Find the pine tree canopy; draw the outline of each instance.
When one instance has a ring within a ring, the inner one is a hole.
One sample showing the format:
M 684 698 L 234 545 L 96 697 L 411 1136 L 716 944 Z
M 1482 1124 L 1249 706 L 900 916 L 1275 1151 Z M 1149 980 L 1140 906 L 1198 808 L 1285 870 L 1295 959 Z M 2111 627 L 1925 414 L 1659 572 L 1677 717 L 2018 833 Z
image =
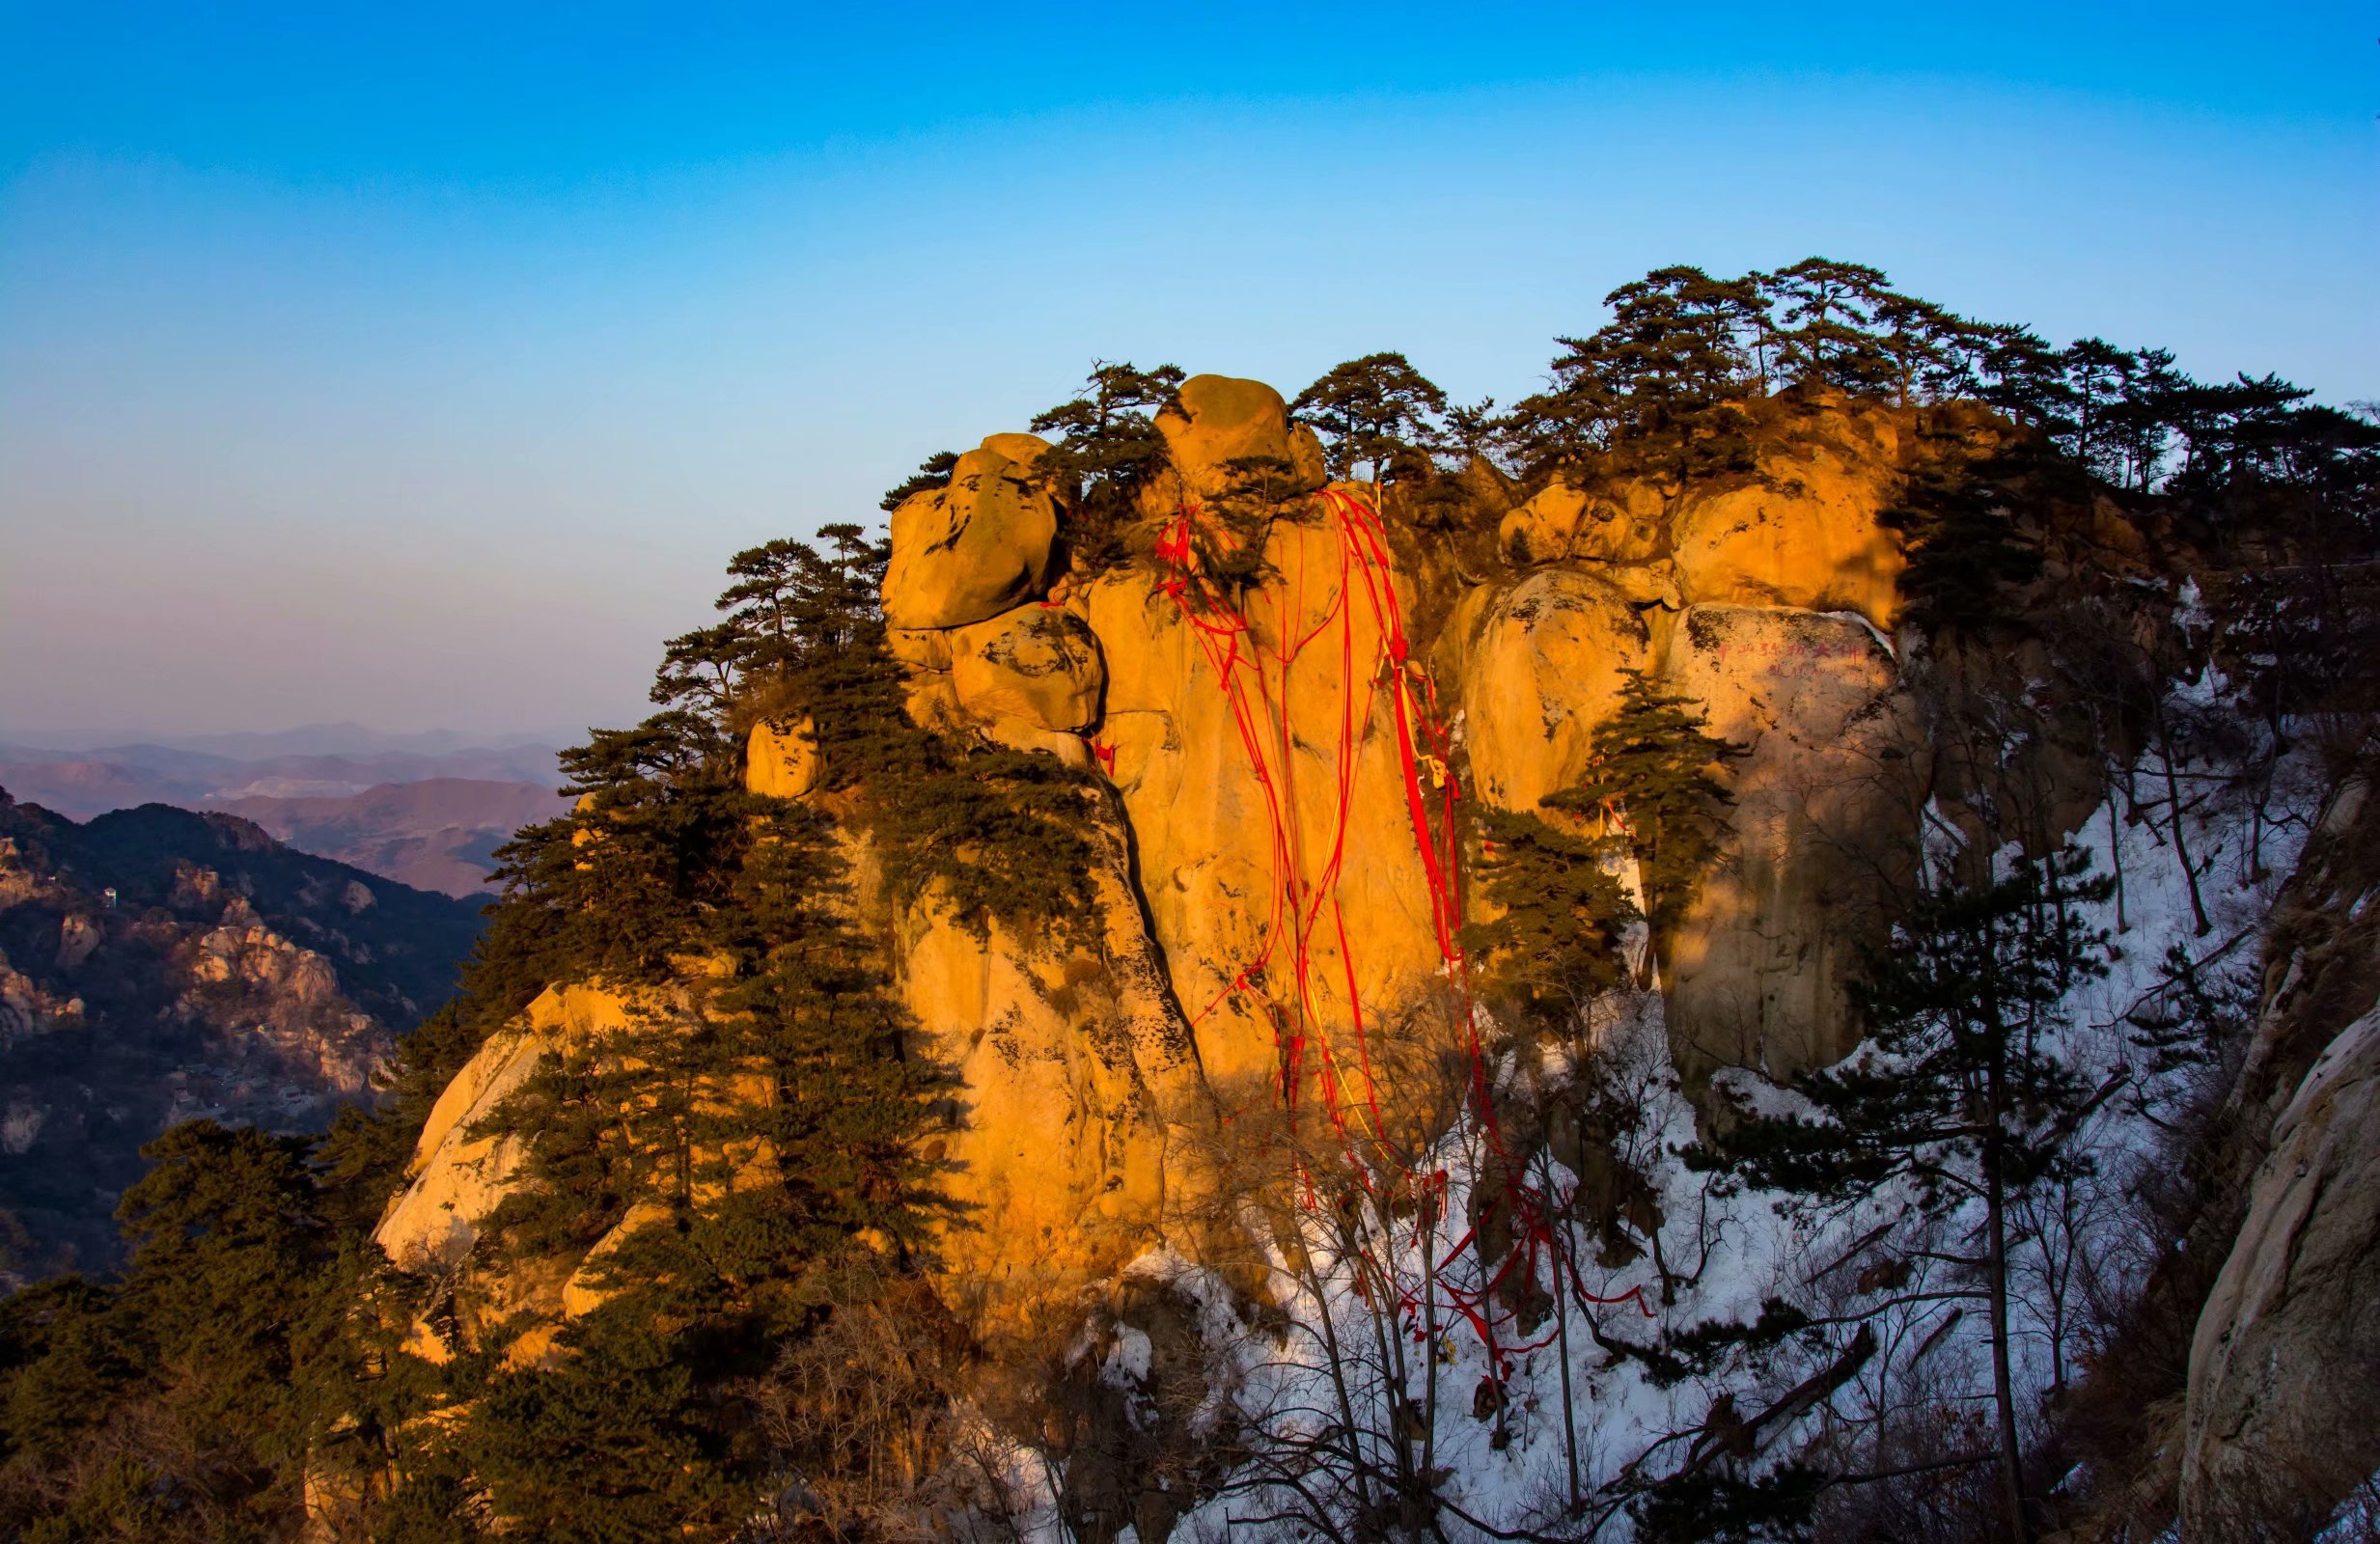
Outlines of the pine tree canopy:
M 1139 489 L 1165 465 L 1165 447 L 1153 416 L 1171 401 L 1185 376 L 1181 369 L 1169 364 L 1145 372 L 1127 363 L 1095 362 L 1078 397 L 1037 415 L 1029 425 L 1034 433 L 1061 435 L 1038 466 L 1068 505 L 1063 533 L 1075 561 L 1095 572 L 1126 557 L 1124 536 Z
M 1292 414 L 1315 428 L 1324 443 L 1327 469 L 1334 478 L 1348 479 L 1359 465 L 1369 466 L 1375 481 L 1382 477 L 1400 455 L 1426 453 L 1440 443 L 1436 424 L 1448 411 L 1445 392 L 1416 371 L 1401 353 L 1381 352 L 1342 363 L 1303 390 L 1289 404 Z
M 1586 769 L 1580 783 L 1548 796 L 1546 806 L 1615 825 L 1617 841 L 1637 864 L 1647 919 L 1657 940 L 1670 937 L 1691 905 L 1702 877 L 1718 858 L 1728 828 L 1726 813 L 1733 798 L 1717 775 L 1727 762 L 1746 754 L 1744 748 L 1706 731 L 1707 716 L 1691 698 L 1663 692 L 1637 670 L 1624 670 L 1618 707 L 1593 732 Z
M 2105 936 L 2085 924 L 2082 908 L 2112 894 L 2112 880 L 2089 874 L 2089 854 L 2071 847 L 2044 859 L 2020 861 L 2008 875 L 1976 885 L 1949 885 L 1923 893 L 1896 926 L 1891 946 L 1868 955 L 1853 984 L 1853 1000 L 1868 1036 L 1863 1050 L 1838 1066 L 1805 1072 L 1794 1083 L 1811 1106 L 1810 1116 L 1746 1115 L 1713 1139 L 1707 1154 L 1756 1184 L 1827 1203 L 1868 1193 L 1906 1175 L 1926 1207 L 1952 1208 L 1980 1196 L 1987 1160 L 2007 1188 L 2023 1188 L 2042 1177 L 2073 1133 L 2072 1119 L 2092 1093 L 2062 1052 L 2065 997 L 2077 980 L 2104 973 Z

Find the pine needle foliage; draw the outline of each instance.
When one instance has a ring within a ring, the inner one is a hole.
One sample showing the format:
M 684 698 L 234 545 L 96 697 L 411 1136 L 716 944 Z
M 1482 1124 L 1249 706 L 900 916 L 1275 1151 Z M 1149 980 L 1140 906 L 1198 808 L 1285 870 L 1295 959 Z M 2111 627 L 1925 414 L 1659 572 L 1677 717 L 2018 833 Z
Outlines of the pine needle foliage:
M 1351 478 L 1358 466 L 1366 466 L 1376 482 L 1399 460 L 1425 455 L 1441 444 L 1440 421 L 1448 414 L 1449 402 L 1444 391 L 1414 368 L 1401 352 L 1378 352 L 1342 363 L 1304 389 L 1290 403 L 1291 413 L 1316 430 L 1324 445 L 1326 468 L 1334 479 Z
M 1727 812 L 1733 798 L 1716 773 L 1728 762 L 1748 754 L 1745 748 L 1707 731 L 1707 715 L 1692 698 L 1663 691 L 1637 670 L 1622 671 L 1619 702 L 1611 716 L 1594 731 L 1584 775 L 1578 784 L 1548 796 L 1546 806 L 1608 823 L 1614 831 L 1613 843 L 1636 861 L 1645 917 L 1657 942 L 1671 938 L 1691 906 L 1703 877 L 1719 859 L 1729 827 Z
M 718 623 L 674 641 L 654 684 L 655 714 L 631 730 L 597 731 L 565 758 L 577 807 L 508 846 L 500 924 L 550 980 L 600 980 L 629 1005 L 624 1024 L 556 1047 L 479 1130 L 522 1151 L 520 1181 L 484 1223 L 481 1252 L 503 1269 L 535 1273 L 547 1261 L 580 1261 L 577 1290 L 596 1305 L 558 1329 L 491 1327 L 484 1353 L 456 1363 L 449 1395 L 470 1402 L 457 1449 L 494 1516 L 542 1538 L 595 1541 L 654 1536 L 663 1525 L 723 1538 L 765 1502 L 772 1451 L 734 1392 L 834 1316 L 855 1254 L 911 1272 L 924 1262 L 936 1199 L 924 1141 L 946 1078 L 914 1056 L 912 1025 L 893 995 L 878 944 L 859 927 L 844 831 L 862 835 L 896 906 L 929 900 L 971 926 L 1069 937 L 1088 929 L 1091 861 L 1084 779 L 1046 758 L 968 743 L 912 723 L 878 603 L 889 549 L 854 526 L 828 526 L 816 543 L 778 540 L 735 555 Z M 800 804 L 745 790 L 745 737 L 761 723 L 808 737 L 818 758 L 816 792 Z M 521 1332 L 553 1336 L 552 1350 L 525 1359 L 498 1354 Z M 429 1484 L 449 1483 L 435 1452 L 421 1458 Z
M 1144 371 L 1127 362 L 1095 361 L 1077 396 L 1036 416 L 1029 425 L 1034 433 L 1060 436 L 1037 466 L 1069 501 L 1062 533 L 1073 564 L 1088 572 L 1098 572 L 1121 562 L 1128 555 L 1126 532 L 1134 517 L 1140 493 L 1167 464 L 1165 444 L 1154 415 L 1172 402 L 1185 376 L 1179 368 L 1169 364 Z
M 1973 1208 L 1981 1214 L 1982 1253 L 1969 1256 L 1933 1255 L 1977 1282 L 1964 1295 L 1981 1300 L 1990 1314 L 2004 1498 L 2011 1518 L 2027 1510 L 2008 1355 L 2007 1210 L 2011 1202 L 2063 1172 L 2088 1172 L 2089 1158 L 2073 1142 L 2083 1121 L 2116 1085 L 2094 1089 L 2064 1056 L 2065 1000 L 2077 982 L 2105 973 L 2106 936 L 2087 924 L 2084 908 L 2111 896 L 2112 880 L 2090 874 L 2089 853 L 2069 847 L 2042 858 L 2019 860 L 2006 875 L 1972 884 L 1946 884 L 1923 894 L 1898 924 L 1891 948 L 1870 954 L 1853 984 L 1853 1002 L 1869 1036 L 1862 1050 L 1837 1066 L 1808 1070 L 1793 1080 L 1807 1112 L 1779 1114 L 1743 1108 L 1687 1161 L 1792 1197 L 1792 1204 L 1813 1212 L 1902 1185 L 1919 1212 L 1942 1218 Z
M 1605 842 L 1576 834 L 1535 814 L 1481 809 L 1477 817 L 1481 852 L 1471 870 L 1494 912 L 1493 919 L 1467 924 L 1460 943 L 1489 993 L 1531 1017 L 1557 1028 L 1601 992 L 1622 983 L 1621 945 L 1626 928 L 1639 915 L 1613 871 Z
M 2008 593 L 2037 577 L 2044 563 L 2039 549 L 2022 535 L 2018 515 L 2042 490 L 2028 482 L 2021 449 L 1974 460 L 1958 453 L 1927 460 L 1906 481 L 1896 501 L 1880 512 L 1879 522 L 1904 538 L 1907 565 L 1897 583 L 1910 623 L 1930 635 L 1954 642 L 1981 638 L 2015 625 Z

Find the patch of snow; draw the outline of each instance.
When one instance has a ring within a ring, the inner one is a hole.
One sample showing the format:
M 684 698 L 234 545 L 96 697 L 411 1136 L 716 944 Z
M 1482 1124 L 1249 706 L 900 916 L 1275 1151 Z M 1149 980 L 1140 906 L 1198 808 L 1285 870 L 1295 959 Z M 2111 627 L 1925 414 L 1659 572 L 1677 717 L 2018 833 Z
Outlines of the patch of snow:
M 1481 1261 L 1472 1231 L 1473 1201 L 1500 1153 L 1498 1134 L 1460 1120 L 1413 1168 L 1441 1186 L 1439 1205 L 1357 1209 L 1351 1223 L 1317 1204 L 1288 1239 L 1252 1216 L 1281 1319 L 1244 1322 L 1222 1281 L 1171 1252 L 1153 1252 L 1131 1268 L 1172 1282 L 1199 1308 L 1216 1392 L 1202 1422 L 1229 1416 L 1268 1459 L 1255 1462 L 1182 1520 L 1189 1539 L 1222 1538 L 1255 1517 L 1294 1517 L 1313 1496 L 1290 1486 L 1283 1454 L 1357 1453 L 1374 1476 L 1428 1458 L 1442 1498 L 1483 1525 L 1502 1530 L 1550 1529 L 1615 1541 L 1631 1536 L 1623 1485 L 1633 1470 L 1668 1474 L 1722 1398 L 1741 1415 L 1765 1409 L 1843 1351 L 1847 1326 L 1789 1341 L 1765 1361 L 1734 1352 L 1667 1382 L 1629 1350 L 1708 1322 L 1751 1323 L 1776 1298 L 1821 1319 L 1849 1313 L 1875 1325 L 1877 1355 L 1736 1471 L 1752 1477 L 1826 1435 L 1857 1430 L 1900 1397 L 1911 1365 L 1960 1399 L 1988 1396 L 1987 1317 L 1957 1265 L 1925 1257 L 1974 1254 L 1981 1207 L 1927 1220 L 1902 1189 L 1823 1212 L 1688 1168 L 1696 1122 L 1671 1060 L 1658 995 L 1618 992 L 1596 1003 L 1581 1028 L 1592 1069 L 1557 1055 L 1496 1058 L 1495 1087 L 1519 1106 L 1591 1073 L 1620 1092 L 1624 1117 L 1611 1142 L 1654 1191 L 1657 1251 L 1606 1259 L 1596 1226 L 1571 1214 L 1582 1181 L 1540 1145 L 1527 1159 L 1558 1245 Z M 2206 920 L 2200 928 L 2165 809 L 2129 815 L 2121 782 L 2074 837 L 2099 874 L 2121 873 L 2123 897 L 2096 904 L 2089 919 L 2114 944 L 2106 975 L 2074 985 L 2057 1048 L 2092 1088 L 2121 1082 L 2076 1137 L 2093 1161 L 2019 1227 L 2010 1353 L 2028 1413 L 2092 1350 L 2079 1304 L 2131 1293 L 2172 1242 L 2148 1230 L 2131 1198 L 2170 1161 L 2153 1113 L 2191 1074 L 2154 1069 L 2133 1041 L 2135 1016 L 2166 991 L 2165 957 L 2175 944 L 2209 971 L 2253 962 L 2261 925 L 2316 813 L 2312 769 L 2284 758 L 2260 816 L 2243 781 L 2200 777 L 2182 817 Z M 1721 1072 L 1713 1085 L 1771 1115 L 1808 1107 L 1799 1094 L 1745 1072 Z M 1120 1335 L 1103 1366 L 1118 1378 L 1147 1375 L 1147 1337 Z M 1954 855 L 1957 830 L 1932 807 L 1924 829 L 1929 864 Z M 2230 689 L 2211 668 L 2176 694 L 2204 706 Z M 1284 1539 L 1298 1530 L 1276 1521 L 1256 1531 Z M 1545 1316 L 1524 1332 L 1515 1301 Z M 2203 603 L 2186 585 L 2184 614 Z
M 1153 1348 L 1151 1340 L 1146 1333 L 1128 1324 L 1119 1324 L 1114 1331 L 1114 1342 L 1102 1364 L 1102 1379 L 1110 1388 L 1134 1389 L 1145 1383 L 1151 1371 Z

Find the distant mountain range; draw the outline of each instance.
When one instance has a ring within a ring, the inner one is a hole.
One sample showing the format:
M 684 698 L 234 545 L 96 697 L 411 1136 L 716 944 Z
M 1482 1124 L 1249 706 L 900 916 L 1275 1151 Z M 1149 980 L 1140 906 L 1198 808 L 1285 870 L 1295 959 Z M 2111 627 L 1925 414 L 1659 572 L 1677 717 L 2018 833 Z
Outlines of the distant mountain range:
M 245 819 L 152 805 L 78 823 L 0 793 L 0 1286 L 71 1267 L 105 1267 L 117 1253 L 111 1211 L 120 1193 L 144 1169 L 137 1148 L 175 1122 L 197 1115 L 279 1130 L 320 1130 L 338 1103 L 371 1101 L 374 1074 L 399 1035 L 446 1000 L 483 924 L 476 906 L 290 849 Z
M 248 796 L 225 801 L 219 808 L 254 821 L 277 839 L 300 850 L 336 859 L 421 889 L 461 897 L 486 889 L 493 850 L 522 826 L 550 818 L 564 809 L 549 785 L 455 778 L 433 778 L 417 782 L 382 784 L 347 796 Z
M 245 761 L 286 757 L 376 757 L 398 752 L 434 758 L 460 752 L 519 749 L 543 750 L 574 737 L 570 731 L 475 735 L 445 729 L 394 734 L 351 722 L 309 725 L 272 732 L 247 731 L 186 735 L 124 733 L 0 732 L 0 741 L 49 751 L 76 751 L 94 745 L 142 744 L 151 749 L 170 750 Z
M 451 731 L 391 736 L 352 724 L 312 726 L 272 733 L 239 732 L 82 746 L 45 735 L 0 735 L 0 787 L 75 820 L 152 804 L 235 813 L 303 851 L 340 860 L 406 884 L 457 896 L 487 889 L 490 855 L 519 826 L 556 813 L 560 776 L 553 745 L 512 737 L 480 744 Z

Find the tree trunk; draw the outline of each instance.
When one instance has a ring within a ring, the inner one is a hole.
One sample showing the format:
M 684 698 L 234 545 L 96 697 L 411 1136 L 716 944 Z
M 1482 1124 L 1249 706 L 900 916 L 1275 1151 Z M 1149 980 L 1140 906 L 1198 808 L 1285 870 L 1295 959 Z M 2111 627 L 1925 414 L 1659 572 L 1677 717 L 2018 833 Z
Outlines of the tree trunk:
M 2001 1094 L 1998 1067 L 1993 1068 L 1992 1117 L 1996 1134 L 1985 1140 L 1984 1170 L 1989 1245 L 1987 1269 L 1994 1390 L 2005 1505 L 2008 1513 L 2008 1535 L 2013 1544 L 2030 1544 L 2008 1347 L 2007 1265 L 2000 1143 L 1996 1133 Z
M 1425 1367 L 1425 1433 L 1422 1463 L 1423 1481 L 1427 1484 L 1435 1467 L 1436 1416 L 1438 1408 L 1439 1359 L 1439 1334 L 1435 1310 L 1436 1233 L 1440 1207 L 1439 1193 L 1427 1187 L 1427 1181 L 1423 1181 L 1424 1188 L 1416 1212 L 1421 1244 Z
M 1560 1221 L 1560 1236 L 1552 1239 L 1553 1293 L 1556 1314 L 1556 1348 L 1559 1361 L 1567 1485 L 1567 1503 L 1572 1516 L 1578 1515 L 1582 1507 L 1575 1397 L 1573 1387 L 1567 1320 L 1572 1301 L 1567 1265 L 1568 1250 L 1571 1239 L 1569 1220 L 1565 1217 Z M 1543 1194 L 1552 1195 L 1551 1146 L 1540 1151 L 1540 1186 Z
M 2120 841 L 2121 835 L 2117 820 L 2115 792 L 2111 787 L 2108 804 L 2108 824 L 2110 840 L 2110 858 L 2114 880 L 2114 898 L 2116 903 L 2117 930 L 2118 934 L 2128 932 L 2124 880 Z
M 2185 830 L 2186 820 L 2174 768 L 2172 745 L 2165 713 L 2161 703 L 2154 714 L 2171 826 L 2177 857 L 2185 877 L 2197 936 L 2203 937 L 2212 930 L 2205 911 L 2195 866 L 2189 853 Z

